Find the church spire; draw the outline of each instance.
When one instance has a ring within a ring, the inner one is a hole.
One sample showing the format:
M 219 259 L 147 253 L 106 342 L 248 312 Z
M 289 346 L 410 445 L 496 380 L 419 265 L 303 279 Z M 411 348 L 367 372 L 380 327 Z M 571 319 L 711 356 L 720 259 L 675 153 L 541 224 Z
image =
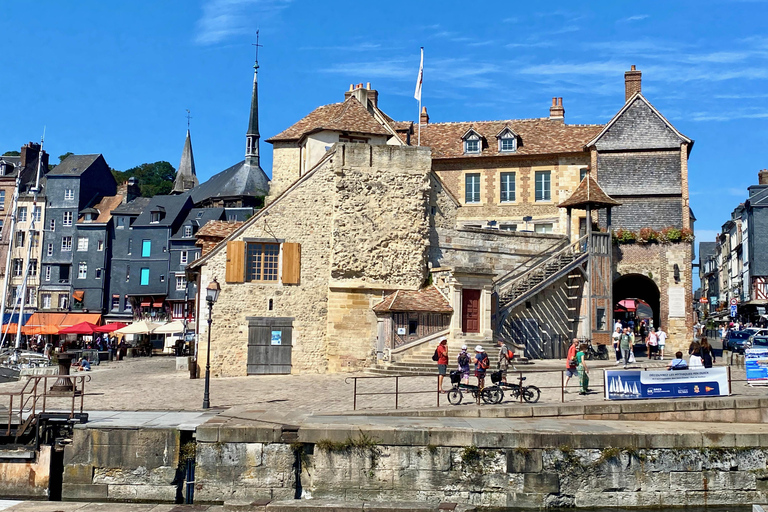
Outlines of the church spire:
M 199 184 L 196 174 L 191 142 L 190 131 L 188 127 L 181 159 L 174 182 L 172 193 L 184 193 Z
M 246 164 L 259 168 L 259 140 L 260 136 L 258 122 L 258 79 L 258 49 L 260 45 L 258 43 L 258 32 L 257 30 L 256 59 L 254 66 L 254 72 L 252 98 L 249 122 L 246 138 Z

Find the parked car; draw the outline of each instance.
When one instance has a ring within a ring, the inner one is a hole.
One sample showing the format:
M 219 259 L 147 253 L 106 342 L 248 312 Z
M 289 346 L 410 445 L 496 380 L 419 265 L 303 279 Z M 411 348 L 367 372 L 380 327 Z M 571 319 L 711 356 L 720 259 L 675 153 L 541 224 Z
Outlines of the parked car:
M 750 334 L 749 341 L 751 342 L 754 337 L 759 336 L 768 336 L 768 328 L 764 328 L 750 327 L 743 330 L 751 333 Z
M 727 350 L 738 353 L 743 353 L 745 343 L 748 341 L 751 334 L 749 331 L 729 331 L 726 335 L 723 344 L 723 350 Z
M 750 337 L 747 341 L 744 346 L 745 349 L 750 348 L 768 348 L 768 332 L 767 334 L 755 335 Z

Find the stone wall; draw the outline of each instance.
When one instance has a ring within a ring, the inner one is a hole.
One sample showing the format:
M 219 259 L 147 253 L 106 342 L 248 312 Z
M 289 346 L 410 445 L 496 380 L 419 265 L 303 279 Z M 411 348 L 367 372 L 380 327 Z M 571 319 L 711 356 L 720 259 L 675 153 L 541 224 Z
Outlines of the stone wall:
M 48 495 L 49 479 L 51 460 L 51 446 L 41 446 L 37 452 L 30 450 L 3 450 L 0 454 L 0 495 L 4 498 L 45 499 Z M 16 457 L 24 457 L 28 460 L 20 460 Z
M 300 149 L 295 142 L 273 142 L 273 154 L 272 177 L 270 182 L 269 193 L 266 199 L 266 204 L 270 203 L 289 187 L 294 182 L 300 178 L 301 160 L 301 153 Z

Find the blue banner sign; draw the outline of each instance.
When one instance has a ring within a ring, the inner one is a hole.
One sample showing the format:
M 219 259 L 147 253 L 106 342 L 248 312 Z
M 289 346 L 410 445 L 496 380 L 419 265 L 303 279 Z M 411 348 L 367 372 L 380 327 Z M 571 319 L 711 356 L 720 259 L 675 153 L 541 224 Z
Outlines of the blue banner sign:
M 281 345 L 282 343 L 282 331 L 271 331 L 271 345 Z
M 605 379 L 605 398 L 611 400 L 627 400 L 707 396 L 728 396 L 729 390 L 727 368 L 719 368 L 678 370 L 674 371 L 666 370 L 643 371 L 637 370 L 608 370 L 604 371 Z
M 757 384 L 768 385 L 768 348 L 751 348 L 745 350 L 745 359 L 746 377 L 749 384 Z

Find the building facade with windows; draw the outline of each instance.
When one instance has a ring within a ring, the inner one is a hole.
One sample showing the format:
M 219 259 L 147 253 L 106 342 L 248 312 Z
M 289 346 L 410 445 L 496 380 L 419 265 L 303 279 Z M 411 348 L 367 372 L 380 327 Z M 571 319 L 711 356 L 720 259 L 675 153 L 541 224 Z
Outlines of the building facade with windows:
M 41 191 L 38 195 L 36 206 L 33 197 L 27 190 L 19 195 L 16 227 L 11 246 L 11 272 L 9 282 L 9 294 L 7 306 L 18 305 L 20 301 L 25 273 L 24 263 L 29 253 L 29 263 L 27 275 L 26 297 L 24 303 L 25 311 L 34 312 L 38 307 L 38 290 L 44 276 L 40 263 L 42 255 L 41 234 L 44 225 L 46 197 L 44 192 L 46 180 L 41 179 Z

